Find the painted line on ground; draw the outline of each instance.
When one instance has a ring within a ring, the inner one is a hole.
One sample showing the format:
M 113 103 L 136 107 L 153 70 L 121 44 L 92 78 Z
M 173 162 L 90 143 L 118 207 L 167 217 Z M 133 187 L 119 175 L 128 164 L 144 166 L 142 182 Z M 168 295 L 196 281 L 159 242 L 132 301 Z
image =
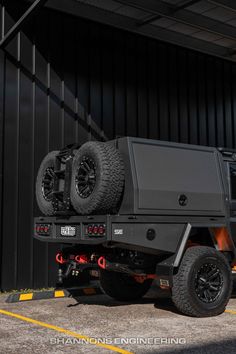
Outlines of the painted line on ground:
M 232 310 L 225 310 L 226 313 L 228 313 L 236 315 L 236 311 Z
M 19 319 L 20 320 L 40 326 L 49 329 L 66 334 L 66 335 L 80 339 L 84 339 L 92 345 L 93 345 L 122 354 L 135 354 L 133 353 L 115 346 L 110 345 L 101 343 L 97 343 L 95 339 L 92 338 L 85 335 L 80 334 L 54 325 L 48 324 L 44 322 L 36 320 L 11 312 L 0 309 L 0 314 Z

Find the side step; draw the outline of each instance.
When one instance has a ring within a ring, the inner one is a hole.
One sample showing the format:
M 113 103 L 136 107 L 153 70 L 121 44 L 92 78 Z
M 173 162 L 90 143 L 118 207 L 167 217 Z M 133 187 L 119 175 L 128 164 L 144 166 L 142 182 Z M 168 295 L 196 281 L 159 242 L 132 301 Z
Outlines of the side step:
M 36 300 L 51 299 L 70 297 L 87 296 L 95 295 L 99 295 L 103 294 L 102 290 L 101 289 L 98 285 L 94 286 L 89 285 L 81 287 L 74 288 L 56 289 L 55 290 L 37 291 L 29 292 L 25 293 L 23 292 L 11 294 L 8 297 L 5 302 L 8 303 L 12 303 L 28 301 Z

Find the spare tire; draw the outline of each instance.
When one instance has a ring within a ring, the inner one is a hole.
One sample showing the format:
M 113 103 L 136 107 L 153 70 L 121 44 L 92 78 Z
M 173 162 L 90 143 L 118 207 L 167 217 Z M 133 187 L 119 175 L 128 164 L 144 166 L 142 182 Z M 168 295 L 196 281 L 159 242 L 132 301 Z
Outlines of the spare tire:
M 74 157 L 71 184 L 71 202 L 74 208 L 78 213 L 83 215 L 90 214 L 111 214 L 116 213 L 119 207 L 124 187 L 124 164 L 119 151 L 115 147 L 108 143 L 98 142 L 87 142 L 77 151 Z
M 48 153 L 41 163 L 38 173 L 36 181 L 36 198 L 38 205 L 39 208 L 42 213 L 46 215 L 52 215 L 54 214 L 54 210 L 52 202 L 53 200 L 53 182 L 54 180 L 53 176 L 54 170 L 55 156 L 60 152 L 56 151 L 51 151 L 53 152 Z

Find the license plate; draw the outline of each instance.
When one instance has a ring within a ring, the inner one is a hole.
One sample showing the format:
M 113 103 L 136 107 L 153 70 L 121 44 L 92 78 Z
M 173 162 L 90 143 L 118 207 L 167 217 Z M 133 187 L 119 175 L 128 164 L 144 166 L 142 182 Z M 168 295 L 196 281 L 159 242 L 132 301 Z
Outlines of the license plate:
M 62 227 L 61 228 L 61 235 L 63 236 L 67 236 L 72 237 L 76 235 L 76 228 L 71 226 L 64 226 Z

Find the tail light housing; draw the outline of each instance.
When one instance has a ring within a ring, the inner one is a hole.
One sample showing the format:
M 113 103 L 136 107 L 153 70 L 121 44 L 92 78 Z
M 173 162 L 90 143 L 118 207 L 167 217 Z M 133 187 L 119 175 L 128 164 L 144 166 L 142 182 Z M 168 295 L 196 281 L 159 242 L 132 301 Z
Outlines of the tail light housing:
M 36 226 L 35 230 L 37 235 L 44 236 L 49 236 L 50 234 L 50 224 L 36 224 Z
M 105 236 L 106 232 L 106 228 L 104 224 L 88 224 L 85 229 L 85 234 L 88 236 L 93 237 Z

